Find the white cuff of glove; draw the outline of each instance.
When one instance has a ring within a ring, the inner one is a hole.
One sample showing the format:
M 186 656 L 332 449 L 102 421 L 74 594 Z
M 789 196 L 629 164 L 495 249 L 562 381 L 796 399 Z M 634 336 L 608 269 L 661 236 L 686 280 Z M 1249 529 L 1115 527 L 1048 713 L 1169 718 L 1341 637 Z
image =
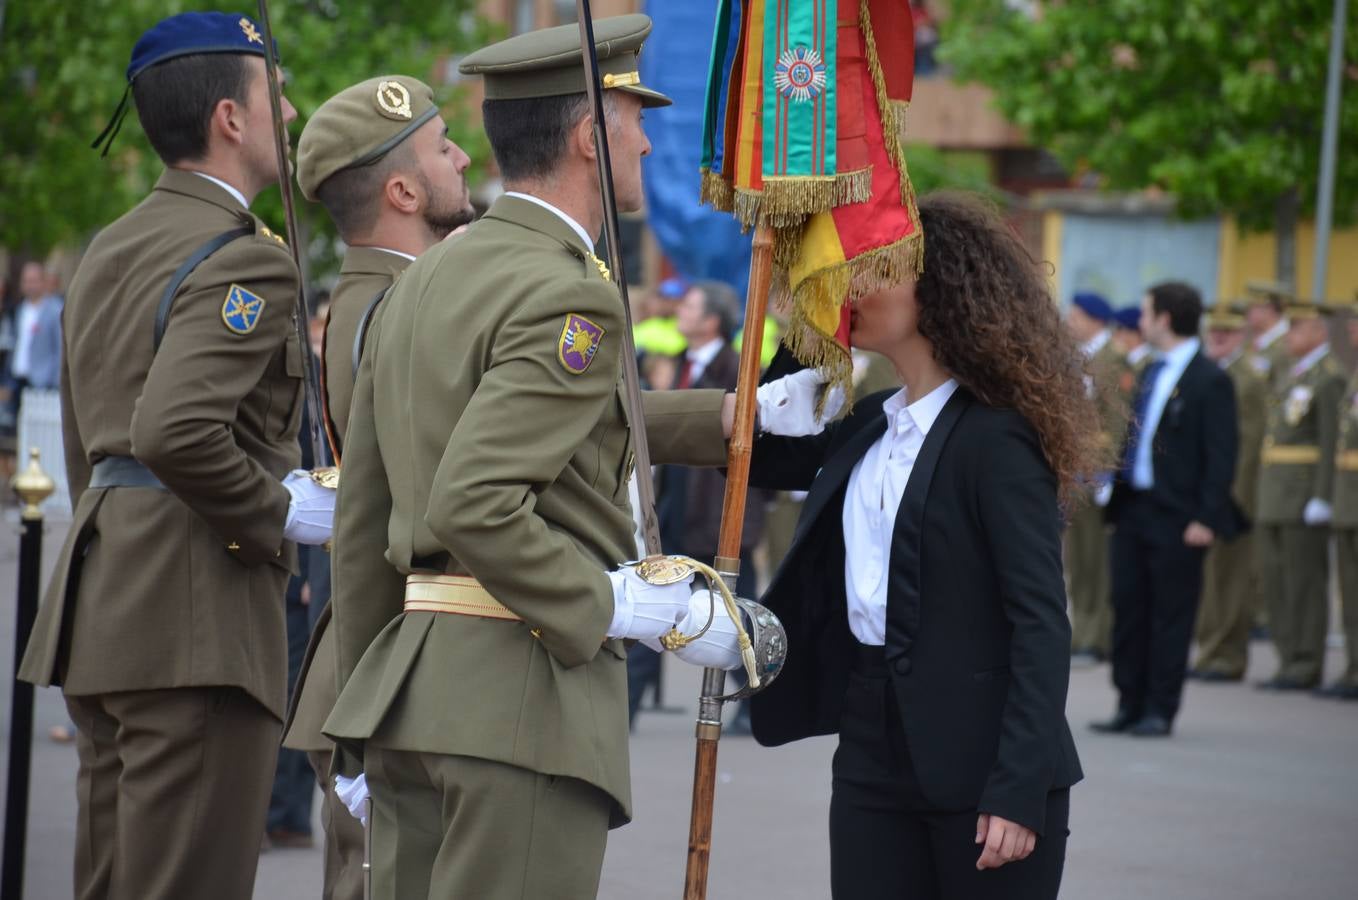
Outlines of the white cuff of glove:
M 673 652 L 682 660 L 696 666 L 732 670 L 740 667 L 742 663 L 737 630 L 721 597 L 707 590 L 700 590 L 693 593 L 690 599 L 688 616 L 676 626 L 682 634 L 692 634 L 700 630 L 712 616 L 711 625 L 703 635 L 684 647 Z
M 336 491 L 318 484 L 306 470 L 294 470 L 284 477 L 282 484 L 290 492 L 291 498 L 283 537 L 300 544 L 320 545 L 331 539 L 332 533 Z
M 1110 480 L 1100 483 L 1094 494 L 1093 499 L 1096 506 L 1100 508 L 1106 507 L 1110 501 L 1112 494 L 1113 486 Z
M 845 398 L 842 388 L 833 387 L 826 393 L 824 407 L 820 415 L 816 416 L 816 406 L 825 382 L 823 375 L 816 369 L 805 369 L 758 387 L 756 394 L 759 427 L 762 432 L 780 436 L 797 437 L 819 434 L 843 407 Z
M 360 773 L 356 778 L 351 779 L 341 775 L 335 776 L 335 793 L 353 817 L 358 819 L 365 827 L 367 823 L 366 806 L 370 796 L 366 784 L 366 778 L 364 773 Z
M 1303 511 L 1303 523 L 1309 526 L 1319 526 L 1329 524 L 1332 518 L 1332 509 L 1331 504 L 1320 498 L 1311 498 L 1306 504 Z
M 612 584 L 614 597 L 614 613 L 606 636 L 612 638 L 644 640 L 658 638 L 668 632 L 688 614 L 692 576 L 671 585 L 652 585 L 640 578 L 633 567 L 625 566 L 607 573 Z

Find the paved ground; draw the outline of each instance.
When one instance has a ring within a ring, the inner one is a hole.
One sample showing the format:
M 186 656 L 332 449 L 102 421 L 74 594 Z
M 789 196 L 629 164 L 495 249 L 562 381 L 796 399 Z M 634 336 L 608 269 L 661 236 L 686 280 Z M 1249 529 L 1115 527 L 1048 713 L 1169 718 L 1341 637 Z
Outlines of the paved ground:
M 1358 874 L 1352 836 L 1358 832 L 1358 705 L 1264 694 L 1246 686 L 1190 685 L 1174 738 L 1151 742 L 1091 735 L 1084 723 L 1110 713 L 1113 701 L 1106 665 L 1074 671 L 1068 709 L 1087 777 L 1073 792 L 1072 831 L 1063 897 L 1093 900 L 1195 900 L 1353 897 Z M 808 741 L 775 751 L 758 748 L 746 737 L 722 740 L 710 898 L 778 897 L 814 900 L 828 896 L 826 836 L 831 740 Z M 611 837 L 600 896 L 609 900 L 673 900 L 681 895 L 692 766 L 692 708 L 698 685 L 692 669 L 670 667 L 665 700 L 686 707 L 682 714 L 648 713 L 639 722 L 632 749 L 636 821 Z M 74 817 L 75 750 L 47 742 L 46 729 L 65 720 L 58 692 L 39 692 L 25 898 L 39 900 L 69 897 Z M 255 897 L 270 900 L 316 897 L 319 890 L 319 851 L 275 851 L 262 855 Z M 0 667 L 8 672 L 13 636 L 14 528 L 0 527 Z M 1264 644 L 1254 644 L 1251 677 L 1271 675 L 1272 654 Z M 4 727 L 8 731 L 8 690 L 3 691 Z M 1330 673 L 1341 665 L 1338 651 L 1331 651 Z M 59 532 L 49 536 L 48 559 L 52 557 Z

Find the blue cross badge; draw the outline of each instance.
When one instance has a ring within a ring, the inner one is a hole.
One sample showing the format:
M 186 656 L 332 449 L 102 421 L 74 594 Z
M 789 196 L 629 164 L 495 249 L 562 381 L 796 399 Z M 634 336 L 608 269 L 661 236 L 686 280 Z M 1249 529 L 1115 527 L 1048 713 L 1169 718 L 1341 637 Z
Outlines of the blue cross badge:
M 231 332 L 242 335 L 249 334 L 255 329 L 265 305 L 265 299 L 234 283 L 229 286 L 222 308 L 222 318 L 225 325 Z

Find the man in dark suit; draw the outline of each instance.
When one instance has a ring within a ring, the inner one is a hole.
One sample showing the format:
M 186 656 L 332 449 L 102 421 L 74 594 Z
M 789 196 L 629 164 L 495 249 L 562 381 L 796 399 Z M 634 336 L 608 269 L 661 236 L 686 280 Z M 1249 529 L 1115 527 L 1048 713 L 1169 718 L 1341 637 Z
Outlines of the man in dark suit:
M 1138 378 L 1127 439 L 1107 515 L 1114 529 L 1110 542 L 1114 618 L 1113 681 L 1119 692 L 1119 708 L 1111 720 L 1091 724 L 1095 731 L 1167 737 L 1179 708 L 1201 587 L 1205 552 L 1216 540 L 1232 538 L 1244 524 L 1230 497 L 1237 452 L 1237 423 L 1234 391 L 1229 376 L 1202 353 L 1197 333 L 1203 305 L 1197 290 L 1183 282 L 1170 282 L 1153 285 L 1142 301 L 1141 330 L 1156 354 Z

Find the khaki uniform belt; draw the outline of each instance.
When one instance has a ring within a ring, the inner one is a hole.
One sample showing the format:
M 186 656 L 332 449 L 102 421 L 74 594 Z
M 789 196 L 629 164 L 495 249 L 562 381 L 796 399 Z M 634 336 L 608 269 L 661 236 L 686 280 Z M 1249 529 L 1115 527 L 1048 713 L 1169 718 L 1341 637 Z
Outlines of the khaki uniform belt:
M 407 577 L 404 604 L 404 612 L 428 612 L 447 613 L 522 622 L 522 618 L 497 601 L 473 578 L 465 576 L 422 574 L 412 574 Z
M 1301 445 L 1272 445 L 1263 447 L 1262 456 L 1262 464 L 1267 465 L 1314 465 L 1320 462 L 1321 455 L 1319 446 Z
M 1337 460 L 1337 469 L 1344 471 L 1358 471 L 1358 450 L 1348 450 L 1339 452 Z

